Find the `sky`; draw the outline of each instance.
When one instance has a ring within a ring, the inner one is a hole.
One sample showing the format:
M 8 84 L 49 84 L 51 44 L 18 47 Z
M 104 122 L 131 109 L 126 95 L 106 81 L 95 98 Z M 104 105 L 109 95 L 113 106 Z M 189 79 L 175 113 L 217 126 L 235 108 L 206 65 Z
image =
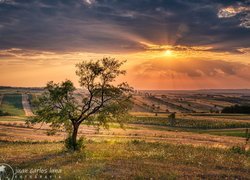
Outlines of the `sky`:
M 152 90 L 159 89 L 163 90 L 214 89 L 231 89 L 250 88 L 250 0 L 237 0 L 0 0 L 0 85 L 7 86 L 41 87 L 51 80 L 58 82 L 68 79 L 72 80 L 77 87 L 77 77 L 75 73 L 75 64 L 84 60 L 90 61 L 106 57 L 112 57 L 127 61 L 123 67 L 128 73 L 123 77 L 119 77 L 118 81 L 126 81 L 136 89 L 143 89 Z

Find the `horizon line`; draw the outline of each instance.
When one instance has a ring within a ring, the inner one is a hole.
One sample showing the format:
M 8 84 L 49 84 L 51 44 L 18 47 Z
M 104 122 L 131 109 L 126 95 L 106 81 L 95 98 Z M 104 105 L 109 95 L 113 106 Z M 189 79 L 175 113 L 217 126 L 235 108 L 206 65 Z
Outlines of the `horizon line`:
M 250 90 L 250 88 L 210 88 L 204 89 L 204 88 L 202 89 L 135 89 L 135 91 L 206 91 L 223 90 Z M 45 87 L 46 86 L 41 87 L 43 86 L 10 86 L 0 85 L 0 88 L 22 88 L 26 89 L 25 88 L 29 89 L 36 88 L 41 89 Z M 77 87 L 77 89 L 82 89 L 78 87 Z

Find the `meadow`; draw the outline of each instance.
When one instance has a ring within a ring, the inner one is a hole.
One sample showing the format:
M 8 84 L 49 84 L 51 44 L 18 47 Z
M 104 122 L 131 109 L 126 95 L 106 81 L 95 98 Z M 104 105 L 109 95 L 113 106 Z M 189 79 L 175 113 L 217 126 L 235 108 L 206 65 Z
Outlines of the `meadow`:
M 184 128 L 206 129 L 216 129 L 237 128 L 250 128 L 250 121 L 248 120 L 239 120 L 231 119 L 229 118 L 231 117 L 227 115 L 226 117 L 229 117 L 228 119 L 221 118 L 217 118 L 217 116 L 210 116 L 212 115 L 205 116 L 205 115 L 197 117 L 195 114 L 195 116 L 188 114 L 190 115 L 184 115 L 180 114 L 182 115 L 177 115 L 176 119 L 176 123 L 175 127 Z M 135 123 L 153 125 L 166 126 L 170 126 L 170 124 L 168 120 L 168 115 L 162 116 L 155 116 L 151 115 L 153 116 L 137 116 L 128 120 L 129 123 Z M 243 117 L 246 119 L 250 119 L 250 115 L 247 115 Z M 232 115 L 233 117 L 236 115 Z
M 151 179 L 185 179 L 190 178 L 205 179 L 248 179 L 250 171 L 250 161 L 249 154 L 240 153 L 231 149 L 224 149 L 200 147 L 195 147 L 188 145 L 176 145 L 165 143 L 138 141 L 140 140 L 121 141 L 117 140 L 99 141 L 87 140 L 85 144 L 86 148 L 82 151 L 73 153 L 68 152 L 63 149 L 63 144 L 59 142 L 51 143 L 8 142 L 0 142 L 0 160 L 12 165 L 17 169 L 42 168 L 55 168 L 61 170 L 61 173 L 48 173 L 47 176 L 59 176 L 63 179 Z M 21 175 L 25 177 L 25 173 Z
M 164 112 L 165 106 L 157 104 L 153 106 L 160 106 L 157 113 L 150 108 L 155 101 L 150 101 L 142 95 L 139 102 L 137 99 L 135 103 L 140 103 L 131 113 L 131 117 L 126 120 L 123 130 L 118 124 L 112 121 L 109 125 L 109 129 L 102 128 L 98 131 L 95 127 L 91 127 L 86 124 L 82 125 L 79 131 L 79 136 L 85 137 L 85 148 L 78 152 L 70 152 L 65 149 L 63 141 L 68 135 L 63 129 L 53 136 L 48 136 L 46 131 L 51 128 L 47 125 L 38 124 L 34 126 L 29 126 L 24 123 L 29 117 L 24 115 L 21 95 L 24 93 L 28 94 L 29 102 L 41 92 L 24 89 L 17 92 L 13 89 L 8 93 L 2 91 L 3 97 L 1 109 L 11 114 L 11 116 L 0 116 L 0 161 L 9 164 L 17 170 L 38 169 L 48 169 L 53 168 L 58 170 L 58 172 L 17 173 L 17 179 L 38 178 L 40 175 L 49 179 L 145 179 L 248 179 L 250 171 L 250 151 L 245 148 L 250 146 L 246 144 L 246 129 L 250 127 L 250 115 L 242 114 L 231 114 L 211 113 L 207 106 L 201 106 L 200 111 L 206 110 L 206 112 L 193 113 L 187 112 L 186 108 L 194 108 L 191 106 L 183 106 L 186 112 L 181 112 L 180 104 L 170 105 L 173 108 L 178 108 L 175 127 L 169 123 L 168 117 L 171 112 Z M 221 103 L 218 99 L 215 102 L 223 105 L 227 104 L 227 99 Z M 172 96 L 171 94 L 169 102 L 174 103 L 173 100 L 178 95 Z M 186 103 L 184 99 L 182 94 L 176 98 Z

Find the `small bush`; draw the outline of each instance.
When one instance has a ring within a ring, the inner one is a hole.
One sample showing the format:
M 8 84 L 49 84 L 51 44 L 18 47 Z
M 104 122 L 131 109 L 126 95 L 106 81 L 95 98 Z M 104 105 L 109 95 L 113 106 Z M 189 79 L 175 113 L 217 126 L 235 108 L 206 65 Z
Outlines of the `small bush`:
M 234 153 L 241 154 L 250 155 L 250 151 L 245 150 L 245 148 L 243 147 L 237 146 L 233 146 L 230 150 Z
M 48 136 L 52 136 L 56 134 L 57 131 L 54 129 L 50 130 L 49 130 L 46 132 Z
M 7 112 L 3 112 L 5 111 L 0 110 L 0 116 L 9 116 L 11 115 Z
M 140 140 L 134 139 L 135 140 L 131 140 L 131 143 L 135 145 L 146 142 L 144 140 Z
M 86 139 L 84 137 L 80 137 L 77 141 L 76 145 L 76 149 L 75 150 L 79 150 L 77 151 L 84 149 L 85 147 Z M 65 141 L 65 146 L 67 150 L 74 150 L 74 149 L 72 138 L 71 136 L 68 136 Z

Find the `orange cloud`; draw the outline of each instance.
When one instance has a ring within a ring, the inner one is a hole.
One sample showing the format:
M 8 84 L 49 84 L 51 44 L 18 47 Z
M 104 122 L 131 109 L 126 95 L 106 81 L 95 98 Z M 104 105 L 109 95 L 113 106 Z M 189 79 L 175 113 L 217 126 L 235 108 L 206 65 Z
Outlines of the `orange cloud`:
M 212 88 L 243 88 L 250 87 L 249 81 L 250 73 L 250 65 L 242 63 L 249 58 L 248 49 L 242 49 L 246 54 L 231 54 L 210 52 L 201 47 L 195 47 L 161 46 L 160 49 L 157 45 L 147 44 L 144 46 L 152 50 L 148 50 L 136 53 L 124 54 L 103 54 L 79 52 L 54 52 L 18 49 L 14 48 L 0 51 L 1 60 L 0 65 L 1 76 L 0 77 L 0 85 L 25 86 L 44 86 L 48 80 L 60 81 L 67 79 L 73 80 L 77 86 L 77 78 L 75 75 L 75 64 L 83 60 L 92 60 L 104 57 L 114 57 L 121 60 L 128 60 L 124 67 L 127 71 L 127 75 L 118 79 L 127 81 L 136 88 L 141 89 L 189 89 Z M 172 52 L 166 54 L 164 50 L 169 49 Z M 214 60 L 215 58 L 228 60 Z
M 147 61 L 136 66 L 130 70 L 130 80 L 137 86 L 148 89 L 192 89 L 215 88 L 245 88 L 250 86 L 250 70 L 250 65 L 246 65 L 241 63 L 235 62 L 229 62 L 218 60 L 201 60 L 195 59 L 183 60 L 164 60 L 155 60 Z

